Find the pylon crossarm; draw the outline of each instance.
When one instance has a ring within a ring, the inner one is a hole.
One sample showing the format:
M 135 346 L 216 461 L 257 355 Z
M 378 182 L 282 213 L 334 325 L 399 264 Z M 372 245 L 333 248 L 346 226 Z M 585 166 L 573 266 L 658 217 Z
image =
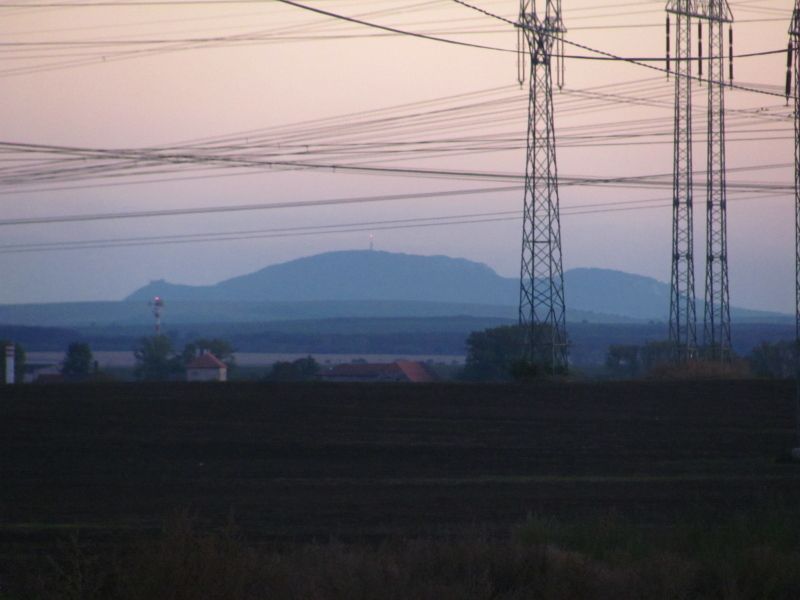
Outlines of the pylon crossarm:
M 668 0 L 666 8 L 666 12 L 678 16 L 683 16 L 724 23 L 731 23 L 734 21 L 732 12 L 727 1 L 728 0 Z

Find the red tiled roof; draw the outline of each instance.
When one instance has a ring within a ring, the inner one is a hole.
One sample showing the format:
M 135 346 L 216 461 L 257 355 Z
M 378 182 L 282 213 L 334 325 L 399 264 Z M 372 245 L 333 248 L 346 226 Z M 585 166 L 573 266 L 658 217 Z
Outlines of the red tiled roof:
M 386 364 L 380 363 L 351 363 L 347 364 L 341 364 L 333 366 L 325 375 L 335 377 L 362 377 L 366 378 L 371 377 L 401 376 L 403 373 L 395 363 L 390 363 Z
M 200 355 L 191 360 L 187 365 L 187 369 L 214 369 L 227 368 L 226 365 L 210 352 L 205 353 Z
M 422 383 L 435 381 L 435 377 L 431 373 L 423 364 L 415 361 L 398 360 L 395 364 L 401 369 L 408 379 L 408 381 Z
M 412 382 L 428 382 L 436 380 L 427 369 L 420 363 L 411 361 L 399 360 L 392 363 L 353 363 L 336 365 L 323 375 L 325 378 L 358 379 L 377 379 L 406 380 Z

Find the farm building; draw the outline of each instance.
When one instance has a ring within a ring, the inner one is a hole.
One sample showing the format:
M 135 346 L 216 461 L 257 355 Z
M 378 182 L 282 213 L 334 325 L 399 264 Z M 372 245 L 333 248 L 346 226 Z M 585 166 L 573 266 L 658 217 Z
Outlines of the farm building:
M 361 381 L 367 382 L 386 381 L 422 383 L 434 381 L 435 377 L 424 364 L 414 361 L 398 360 L 391 363 L 357 363 L 336 365 L 321 375 L 322 379 L 328 381 L 352 382 Z
M 187 381 L 227 381 L 227 366 L 210 352 L 204 352 L 189 362 L 186 367 L 186 373 Z

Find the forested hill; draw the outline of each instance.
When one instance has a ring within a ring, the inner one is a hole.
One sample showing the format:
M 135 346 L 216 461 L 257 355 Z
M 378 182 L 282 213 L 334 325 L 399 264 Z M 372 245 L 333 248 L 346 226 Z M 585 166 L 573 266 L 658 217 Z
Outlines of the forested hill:
M 502 277 L 485 264 L 446 256 L 425 256 L 364 250 L 331 252 L 302 258 L 264 268 L 256 272 L 229 279 L 210 286 L 191 286 L 155 281 L 133 292 L 126 300 L 130 302 L 146 302 L 156 296 L 162 296 L 169 302 L 286 302 L 365 301 L 425 302 L 513 307 L 519 303 L 519 279 Z M 667 320 L 669 307 L 669 285 L 652 278 L 607 269 L 579 268 L 565 273 L 566 302 L 569 309 L 638 320 Z M 756 321 L 782 320 L 783 314 L 733 308 L 733 319 Z M 702 303 L 698 301 L 698 314 L 702 314 Z
M 374 300 L 442 302 L 453 302 L 500 305 L 514 305 L 518 300 L 518 284 L 515 280 L 501 277 L 486 265 L 471 261 L 443 256 L 424 256 L 374 251 L 342 251 L 315 255 L 267 267 L 253 273 L 226 280 L 211 286 L 190 286 L 176 285 L 163 281 L 156 281 L 134 292 L 126 300 L 145 301 L 158 294 L 171 300 L 282 301 L 306 301 L 339 300 L 353 301 Z

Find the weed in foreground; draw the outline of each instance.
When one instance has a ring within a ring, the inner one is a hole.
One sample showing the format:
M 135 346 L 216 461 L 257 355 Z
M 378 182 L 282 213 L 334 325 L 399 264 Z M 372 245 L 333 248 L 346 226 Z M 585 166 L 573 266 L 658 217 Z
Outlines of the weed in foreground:
M 114 558 L 93 556 L 72 542 L 41 577 L 34 593 L 6 594 L 3 600 L 36 598 L 40 600 L 213 600 L 300 599 L 327 600 L 381 599 L 464 600 L 541 598 L 547 600 L 595 599 L 754 598 L 800 598 L 800 514 L 794 509 L 740 517 L 718 523 L 686 522 L 670 527 L 643 529 L 615 515 L 581 523 L 562 523 L 547 517 L 531 517 L 507 539 L 391 540 L 378 544 L 330 542 L 266 548 L 247 544 L 232 528 L 215 533 L 199 531 L 193 519 L 183 516 L 172 520 L 157 539 L 139 542 Z

